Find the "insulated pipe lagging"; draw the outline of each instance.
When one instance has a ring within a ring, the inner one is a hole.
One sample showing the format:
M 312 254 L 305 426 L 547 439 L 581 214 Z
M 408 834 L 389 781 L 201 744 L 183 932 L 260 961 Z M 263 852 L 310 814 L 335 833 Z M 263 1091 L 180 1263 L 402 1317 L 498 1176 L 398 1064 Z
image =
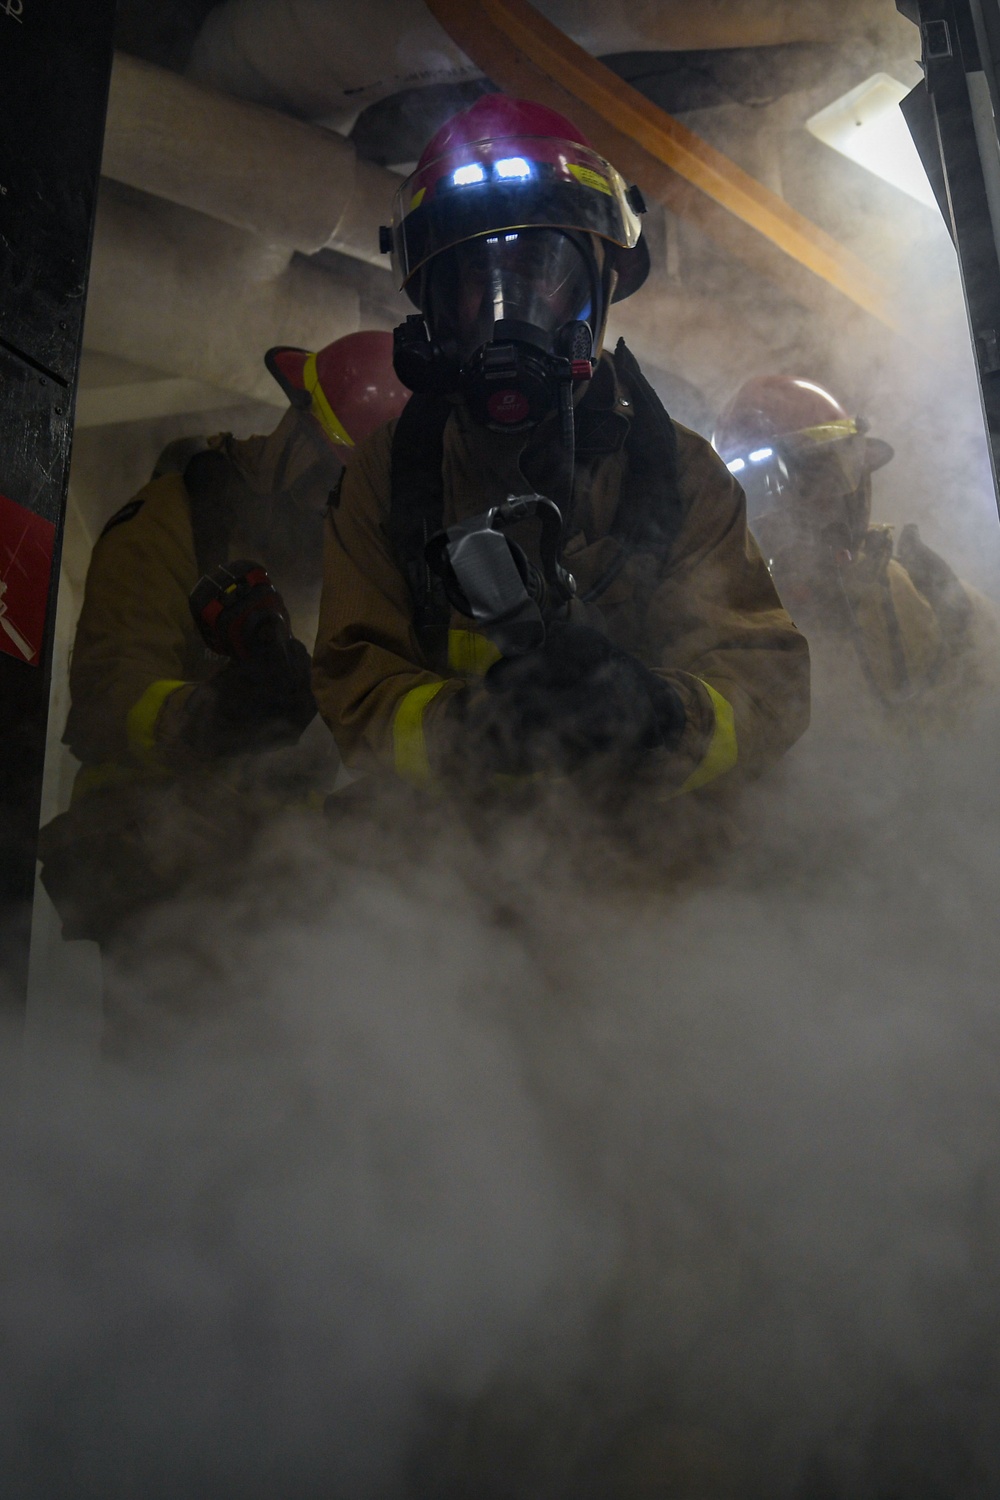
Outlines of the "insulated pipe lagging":
M 254 234 L 267 242 L 310 254 L 327 247 L 384 266 L 378 247 L 378 226 L 386 221 L 399 178 L 358 158 L 352 146 L 339 136 L 283 114 L 215 92 L 178 75 L 118 52 L 113 66 L 102 168 L 102 175 Z
M 195 42 L 189 66 L 190 75 L 212 88 L 312 118 L 347 118 L 373 102 L 412 87 L 460 82 L 480 72 L 419 0 L 301 0 L 225 0 L 210 11 Z M 831 41 L 843 37 L 845 22 L 866 10 L 860 0 L 841 0 L 835 7 L 826 0 L 735 0 L 700 4 L 693 0 L 539 0 L 539 10 L 591 55 L 618 52 L 759 47 L 777 43 Z
M 96 224 L 85 330 L 86 347 L 277 405 L 286 401 L 262 362 L 264 350 L 280 343 L 315 349 L 360 327 L 358 295 L 306 261 L 275 256 L 261 240 L 204 216 L 155 199 L 133 201 L 109 184 L 103 185 Z

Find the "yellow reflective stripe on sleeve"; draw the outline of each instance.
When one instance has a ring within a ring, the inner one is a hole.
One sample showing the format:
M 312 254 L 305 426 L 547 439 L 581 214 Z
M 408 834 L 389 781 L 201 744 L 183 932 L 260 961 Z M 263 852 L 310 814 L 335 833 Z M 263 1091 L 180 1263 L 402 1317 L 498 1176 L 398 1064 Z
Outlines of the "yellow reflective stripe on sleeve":
M 738 758 L 737 742 L 733 709 L 727 700 L 706 682 L 702 681 L 702 685 L 710 695 L 715 715 L 715 726 L 705 757 L 679 790 L 683 793 L 699 788 L 735 766 Z
M 75 804 L 78 800 L 92 792 L 106 787 L 145 779 L 144 774 L 133 765 L 129 766 L 109 762 L 81 767 L 74 781 L 70 801 L 71 805 Z
M 158 680 L 150 685 L 128 712 L 126 721 L 127 737 L 129 748 L 145 756 L 156 750 L 155 726 L 166 699 L 174 692 L 187 685 L 184 681 Z
M 312 353 L 307 358 L 303 372 L 304 383 L 312 398 L 312 413 L 332 442 L 338 445 L 350 448 L 354 446 L 354 442 L 333 411 L 319 380 L 316 354 Z
M 450 630 L 448 636 L 448 664 L 451 669 L 465 676 L 482 677 L 500 659 L 501 654 L 497 647 L 482 634 L 471 630 Z
M 423 727 L 423 717 L 427 706 L 445 684 L 441 680 L 412 688 L 401 700 L 393 720 L 393 742 L 395 771 L 400 777 L 414 785 L 425 786 L 431 781 L 431 774 Z

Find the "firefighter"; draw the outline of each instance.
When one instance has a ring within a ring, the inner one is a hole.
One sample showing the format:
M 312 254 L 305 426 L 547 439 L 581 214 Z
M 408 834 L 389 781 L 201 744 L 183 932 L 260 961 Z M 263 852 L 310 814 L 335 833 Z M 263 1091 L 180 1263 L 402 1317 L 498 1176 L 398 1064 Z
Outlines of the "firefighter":
M 437 789 L 477 767 L 486 788 L 547 773 L 607 785 L 642 785 L 661 800 L 761 772 L 801 735 L 808 717 L 808 648 L 782 607 L 757 547 L 747 533 L 742 491 L 706 440 L 672 422 L 623 341 L 607 353 L 602 340 L 610 306 L 638 290 L 650 269 L 640 222 L 642 199 L 566 118 L 533 103 L 490 94 L 442 126 L 397 194 L 391 230 L 382 231 L 401 285 L 418 311 L 396 330 L 395 368 L 414 394 L 398 422 L 381 427 L 357 452 L 328 515 L 322 603 L 312 678 L 316 699 L 348 765 Z
M 108 521 L 93 550 L 70 668 L 71 706 L 63 740 L 81 763 L 70 808 L 41 831 L 42 879 L 64 919 L 64 935 L 112 942 L 129 919 L 208 868 L 221 843 L 234 859 L 253 829 L 245 792 L 247 766 L 263 753 L 294 745 L 315 716 L 304 636 L 315 623 L 320 580 L 323 509 L 354 445 L 399 408 L 405 396 L 391 369 L 391 335 L 365 331 L 344 337 L 315 354 L 294 348 L 271 349 L 265 363 L 289 398 L 289 408 L 271 435 L 240 440 L 226 433 L 191 452 L 172 445 L 150 482 Z M 303 762 L 292 771 L 279 753 L 280 789 L 302 789 Z M 196 586 L 208 592 L 198 621 L 190 603 Z M 320 734 L 320 762 L 330 741 Z M 304 757 L 310 774 L 317 757 Z
M 817 698 L 835 721 L 846 695 L 854 705 L 849 726 L 865 738 L 888 731 L 913 740 L 948 727 L 978 693 L 982 668 L 996 641 L 996 622 L 986 599 L 960 581 L 948 563 L 924 543 L 915 524 L 904 525 L 896 542 L 893 526 L 871 523 L 872 473 L 893 459 L 891 445 L 871 435 L 865 419 L 851 416 L 838 399 L 815 381 L 781 376 L 761 376 L 746 381 L 718 418 L 713 444 L 746 492 L 749 523 L 762 549 L 782 599 L 810 641 L 816 664 Z

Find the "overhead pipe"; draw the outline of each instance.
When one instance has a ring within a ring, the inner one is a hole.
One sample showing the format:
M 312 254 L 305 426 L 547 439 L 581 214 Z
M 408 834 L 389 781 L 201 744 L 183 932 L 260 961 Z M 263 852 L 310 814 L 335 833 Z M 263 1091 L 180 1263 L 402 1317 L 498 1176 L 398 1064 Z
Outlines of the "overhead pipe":
M 366 0 L 360 9 L 352 0 L 226 0 L 209 12 L 194 45 L 189 65 L 189 76 L 222 91 L 311 118 L 348 119 L 364 107 L 407 88 L 458 82 L 480 73 L 474 53 L 457 44 L 421 0 Z M 696 4 L 689 0 L 542 0 L 541 11 L 590 54 L 651 50 L 664 51 L 757 47 L 792 42 L 826 42 L 841 39 L 851 14 L 866 10 L 859 0 L 841 0 L 835 8 L 825 0 L 726 0 L 725 4 Z
M 524 0 L 427 0 L 428 7 L 453 39 L 493 81 L 510 94 L 535 100 L 573 118 L 595 146 L 648 193 L 696 224 L 754 268 L 787 285 L 789 260 L 804 268 L 889 327 L 895 327 L 888 285 L 855 255 L 718 151 L 598 62 Z M 783 253 L 781 260 L 761 254 L 753 239 L 760 236 Z M 738 231 L 742 225 L 755 232 L 752 239 Z
M 311 253 L 326 247 L 382 267 L 377 229 L 387 216 L 398 180 L 395 174 L 358 158 L 351 144 L 334 133 L 198 85 L 171 72 L 119 53 L 114 64 L 103 164 L 104 175 L 256 235 L 264 241 Z M 867 266 L 759 183 L 584 52 L 522 0 L 428 0 L 490 75 L 510 92 L 534 97 L 574 117 L 599 147 L 650 193 L 703 229 L 755 269 L 771 276 L 808 303 L 811 293 L 805 277 L 789 284 L 789 257 L 891 325 L 888 291 Z M 776 257 L 761 235 L 785 253 Z
M 378 225 L 384 221 L 399 179 L 386 170 L 359 159 L 350 143 L 333 133 L 269 109 L 215 92 L 172 72 L 118 52 L 113 65 L 102 169 L 104 176 L 201 213 L 272 243 L 310 254 L 326 247 L 375 264 L 384 264 L 378 250 Z
M 317 179 L 317 170 L 335 182 L 333 160 L 342 185 L 350 188 L 353 148 L 330 133 L 194 85 L 163 70 L 120 54 L 116 60 L 104 172 L 155 197 L 140 198 L 105 188 L 98 217 L 86 347 L 149 364 L 170 375 L 222 388 L 254 399 L 274 401 L 274 386 L 260 365 L 261 352 L 272 343 L 322 344 L 358 326 L 356 294 L 338 286 L 329 274 L 299 262 L 289 266 L 293 246 L 308 252 L 320 241 L 386 268 L 377 250 L 377 225 L 387 217 L 398 177 L 366 163 L 353 163 L 355 190 L 286 196 L 285 190 Z M 662 354 L 666 330 L 648 326 L 648 307 L 617 306 L 615 324 L 640 356 L 654 363 Z M 697 333 L 713 307 L 687 292 L 678 303 L 692 378 L 710 384 L 714 363 L 697 358 Z M 686 315 L 696 303 L 700 312 L 692 322 Z
M 136 199 L 104 184 L 102 188 L 96 225 L 84 337 L 85 347 L 259 400 L 275 402 L 275 385 L 263 364 L 263 352 L 280 342 L 315 349 L 360 327 L 358 295 L 317 267 L 269 247 L 247 233 L 194 212 L 151 198 Z

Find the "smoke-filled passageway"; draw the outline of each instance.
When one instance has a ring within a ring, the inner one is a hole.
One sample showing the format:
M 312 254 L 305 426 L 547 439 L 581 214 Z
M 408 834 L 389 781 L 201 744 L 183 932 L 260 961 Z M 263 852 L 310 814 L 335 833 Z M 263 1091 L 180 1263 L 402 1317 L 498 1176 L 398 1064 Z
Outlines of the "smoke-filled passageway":
M 996 967 L 989 916 L 997 815 L 986 726 L 979 738 L 913 765 L 807 755 L 757 805 L 754 844 L 708 887 L 665 895 L 647 865 L 610 871 L 583 814 L 557 861 L 543 829 L 515 825 L 490 847 L 442 827 L 433 853 L 407 858 L 369 832 L 363 860 L 350 829 L 326 861 L 298 823 L 275 830 L 229 901 L 161 912 L 129 985 L 177 1019 L 173 1048 L 152 1072 L 82 1075 L 72 1058 L 36 1070 L 5 1153 L 8 1433 L 18 1494 L 682 1494 L 686 1463 L 733 1494 L 984 1494 L 996 1483 L 993 1241 L 995 1237 Z
M 37 888 L 26 1031 L 9 1025 L 1 1124 L 0 1440 L 10 1496 L 384 1500 L 978 1500 L 999 1490 L 996 1242 L 1000 1201 L 994 889 L 1000 826 L 995 757 L 1000 534 L 955 246 L 912 156 L 900 179 L 897 100 L 920 81 L 920 32 L 885 0 L 818 6 L 494 5 L 489 38 L 448 34 L 453 6 L 382 0 L 362 13 L 332 0 L 124 0 L 120 7 L 64 534 L 42 817 L 46 889 Z M 543 166 L 578 219 L 415 215 L 494 180 L 510 195 Z M 413 388 L 408 453 L 442 491 L 411 566 L 386 432 Z M 573 87 L 602 139 L 545 153 L 503 115 L 507 70 L 524 79 L 529 110 L 570 114 Z M 687 509 L 675 528 L 599 531 L 602 496 Z M 461 546 L 484 535 L 518 608 L 489 614 Z M 489 360 L 529 332 L 507 394 L 530 436 L 502 431 Z M 612 146 L 649 105 L 660 124 L 633 142 L 645 204 L 617 174 Z M 893 150 L 861 156 L 836 135 L 840 116 L 889 130 Z M 563 512 L 523 511 L 495 517 L 515 474 Z M 567 638 L 575 628 L 588 677 L 568 651 L 534 680 L 524 660 Z M 455 406 L 507 445 L 454 447 Z M 448 462 L 484 498 L 446 515 Z M 488 681 L 519 698 L 519 718 L 490 717 Z M 434 464 L 414 438 L 414 409 L 437 420 Z M 806 730 L 803 633 L 812 653 L 812 725 Z M 420 310 L 400 361 L 387 332 Z M 447 123 L 462 110 L 488 125 L 456 139 Z M 553 702 L 575 714 L 565 739 L 550 732 Z M 436 134 L 448 175 L 417 163 Z M 270 671 L 245 669 L 258 628 Z M 560 430 L 552 462 L 529 433 Z M 423 543 L 441 527 L 436 577 Z M 587 717 L 610 679 L 612 711 Z

